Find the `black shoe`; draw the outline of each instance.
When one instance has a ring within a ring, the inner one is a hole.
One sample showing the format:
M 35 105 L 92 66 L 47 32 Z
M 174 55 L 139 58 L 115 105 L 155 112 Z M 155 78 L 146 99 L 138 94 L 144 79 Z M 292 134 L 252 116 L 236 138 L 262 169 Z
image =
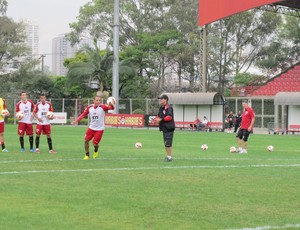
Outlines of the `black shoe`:
M 172 158 L 165 157 L 164 161 L 169 162 L 173 161 L 172 160 Z

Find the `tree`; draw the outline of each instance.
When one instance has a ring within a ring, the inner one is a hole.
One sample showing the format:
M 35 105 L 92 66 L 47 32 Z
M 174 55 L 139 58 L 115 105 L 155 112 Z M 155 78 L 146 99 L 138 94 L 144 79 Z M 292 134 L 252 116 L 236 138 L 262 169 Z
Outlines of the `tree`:
M 26 39 L 25 28 L 23 23 L 16 23 L 11 19 L 5 16 L 0 16 L 0 72 L 7 72 L 6 70 L 9 65 L 14 65 L 18 68 L 23 62 L 27 62 L 25 58 L 29 50 L 25 44 L 25 37 Z
M 7 0 L 0 0 L 0 15 L 2 16 L 6 14 L 8 4 Z
M 80 85 L 84 84 L 88 86 L 92 83 L 99 84 L 97 88 L 101 92 L 108 91 L 112 91 L 112 74 L 113 56 L 112 52 L 108 51 L 101 51 L 98 46 L 96 40 L 94 40 L 94 48 L 86 46 L 73 58 L 67 59 L 65 61 L 65 65 L 69 70 L 67 76 L 67 84 L 74 85 Z M 120 63 L 119 70 L 121 78 L 120 91 L 127 83 L 128 85 L 128 80 L 136 75 L 134 66 L 127 60 L 121 60 Z
M 258 55 L 258 59 L 256 61 L 256 65 L 266 72 L 268 73 L 272 73 L 284 70 L 294 64 L 300 62 L 300 18 L 291 16 L 285 16 L 285 20 L 283 20 L 283 24 L 279 28 L 278 32 L 278 36 L 272 41 L 264 47 Z
M 259 53 L 267 43 L 269 43 L 276 34 L 277 29 L 281 22 L 281 16 L 267 12 L 260 12 L 253 10 L 250 11 L 245 12 L 217 21 L 219 22 L 214 23 L 208 27 L 209 32 L 208 45 L 208 70 L 210 87 L 216 87 L 217 91 L 223 93 L 229 82 L 229 77 L 234 76 L 242 72 L 247 72 L 249 69 L 255 62 Z

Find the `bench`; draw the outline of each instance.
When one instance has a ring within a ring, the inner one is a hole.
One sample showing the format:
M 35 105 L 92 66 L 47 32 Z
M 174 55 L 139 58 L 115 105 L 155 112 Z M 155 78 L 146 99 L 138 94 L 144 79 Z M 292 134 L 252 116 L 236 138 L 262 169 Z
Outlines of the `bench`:
M 291 132 L 293 134 L 296 132 L 300 132 L 300 125 L 289 125 L 287 131 L 286 132 L 287 134 Z
M 222 132 L 224 131 L 223 124 L 222 122 L 208 122 L 207 126 L 204 128 L 209 129 L 209 131 L 215 130 L 216 131 L 222 131 Z
M 175 128 L 184 129 L 191 129 L 191 124 L 195 123 L 194 122 L 188 121 L 175 121 Z

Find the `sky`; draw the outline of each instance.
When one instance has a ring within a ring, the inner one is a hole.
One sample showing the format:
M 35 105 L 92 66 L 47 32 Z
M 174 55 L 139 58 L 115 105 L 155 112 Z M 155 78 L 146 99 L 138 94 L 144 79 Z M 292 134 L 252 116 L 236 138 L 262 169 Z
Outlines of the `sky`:
M 64 33 L 70 32 L 69 23 L 76 21 L 76 18 L 79 14 L 79 8 L 91 0 L 8 0 L 8 5 L 7 16 L 12 18 L 16 21 L 25 20 L 29 20 L 39 25 L 39 33 L 40 37 L 39 46 L 39 54 L 46 54 L 45 60 L 45 65 L 47 65 L 51 68 L 52 59 L 51 55 L 52 51 L 52 39 L 57 36 Z

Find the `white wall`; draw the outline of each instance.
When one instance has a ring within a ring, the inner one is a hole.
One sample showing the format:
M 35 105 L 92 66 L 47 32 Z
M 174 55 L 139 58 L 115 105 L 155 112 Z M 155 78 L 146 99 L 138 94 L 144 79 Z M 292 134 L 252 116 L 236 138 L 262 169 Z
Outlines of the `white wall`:
M 206 116 L 208 120 L 208 121 L 219 122 L 224 122 L 223 119 L 223 106 L 221 105 L 192 105 L 173 105 L 175 121 L 194 121 L 197 117 L 201 120 L 203 120 L 203 117 Z
M 300 125 L 300 106 L 294 106 L 290 105 L 289 107 L 288 105 L 288 124 L 291 125 Z

